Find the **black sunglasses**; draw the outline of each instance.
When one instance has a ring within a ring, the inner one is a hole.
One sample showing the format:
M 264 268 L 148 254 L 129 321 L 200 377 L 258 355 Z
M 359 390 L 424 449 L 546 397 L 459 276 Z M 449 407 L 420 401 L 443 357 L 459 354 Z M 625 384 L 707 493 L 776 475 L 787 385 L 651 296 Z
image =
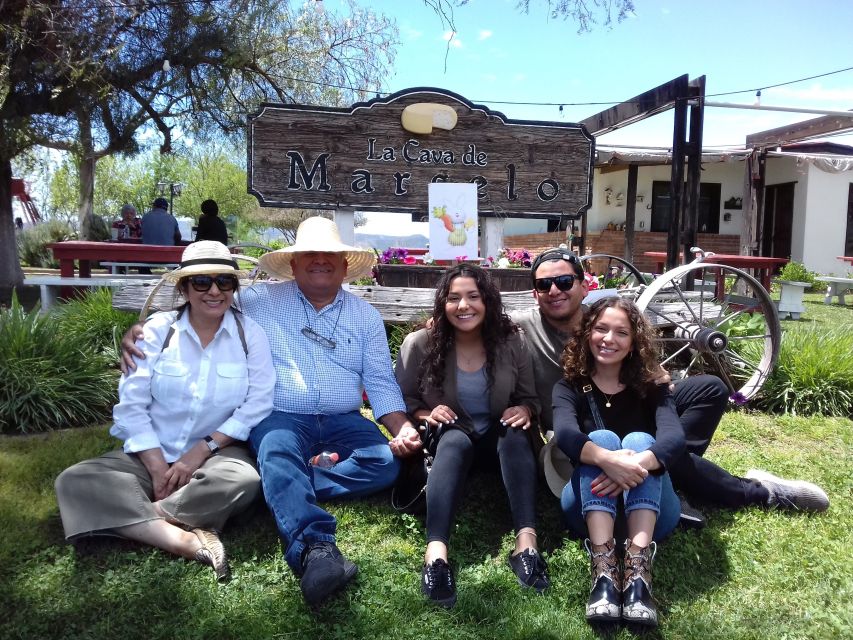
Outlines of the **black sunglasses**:
M 195 291 L 201 293 L 209 291 L 214 282 L 218 289 L 223 292 L 233 291 L 237 286 L 238 282 L 236 276 L 221 274 L 216 276 L 206 275 L 197 275 L 189 277 L 189 283 Z
M 577 276 L 565 274 L 552 277 L 537 278 L 534 282 L 534 285 L 537 291 L 544 293 L 550 291 L 552 284 L 557 286 L 559 290 L 564 292 L 571 289 L 576 279 Z

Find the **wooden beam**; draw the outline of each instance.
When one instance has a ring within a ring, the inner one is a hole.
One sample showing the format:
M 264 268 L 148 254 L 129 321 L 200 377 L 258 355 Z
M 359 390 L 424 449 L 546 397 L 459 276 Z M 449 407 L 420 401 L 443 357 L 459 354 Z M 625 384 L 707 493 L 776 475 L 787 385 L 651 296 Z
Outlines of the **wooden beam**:
M 664 111 L 672 107 L 676 98 L 687 95 L 688 76 L 685 74 L 621 103 L 583 120 L 580 124 L 584 125 L 592 136 L 597 137 Z
M 789 125 L 748 135 L 746 141 L 746 147 L 770 147 L 809 139 L 818 136 L 827 134 L 853 130 L 853 119 L 840 116 L 824 116 Z

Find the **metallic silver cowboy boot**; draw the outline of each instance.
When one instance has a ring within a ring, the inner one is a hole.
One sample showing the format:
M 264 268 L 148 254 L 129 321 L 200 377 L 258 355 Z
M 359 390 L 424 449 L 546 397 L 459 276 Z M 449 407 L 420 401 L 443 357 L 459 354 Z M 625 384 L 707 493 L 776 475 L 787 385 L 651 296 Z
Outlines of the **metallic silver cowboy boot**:
M 617 622 L 621 619 L 622 597 L 620 586 L 620 575 L 618 559 L 615 552 L 616 547 L 614 539 L 601 545 L 592 545 L 589 539 L 585 539 L 584 546 L 590 558 L 591 568 L 591 589 L 586 608 L 586 619 L 591 622 Z
M 651 626 L 657 626 L 657 610 L 652 594 L 652 574 L 651 569 L 653 560 L 656 553 L 656 543 L 652 542 L 646 547 L 634 553 L 630 551 L 632 540 L 628 539 L 625 543 L 622 619 L 627 623 Z

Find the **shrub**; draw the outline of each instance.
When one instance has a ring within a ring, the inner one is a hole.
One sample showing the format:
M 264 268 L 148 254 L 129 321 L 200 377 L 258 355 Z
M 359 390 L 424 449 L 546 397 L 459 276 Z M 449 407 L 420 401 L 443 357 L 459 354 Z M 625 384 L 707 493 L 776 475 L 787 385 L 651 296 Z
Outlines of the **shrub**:
M 11 307 L 0 311 L 0 433 L 24 433 L 53 430 L 59 428 L 81 426 L 105 420 L 117 398 L 117 376 L 104 356 L 80 345 L 73 339 L 66 336 L 51 316 L 40 316 L 37 308 L 29 312 L 25 311 L 14 295 Z
M 112 291 L 108 288 L 100 288 L 88 291 L 83 297 L 73 299 L 55 308 L 51 316 L 58 325 L 64 339 L 72 341 L 83 349 L 104 355 L 109 362 L 117 362 L 119 355 L 119 343 L 126 330 L 137 321 L 137 315 L 133 313 L 114 309 L 112 305 Z
M 818 275 L 810 271 L 802 264 L 794 261 L 789 261 L 781 270 L 778 277 L 781 280 L 796 282 L 804 282 L 809 284 L 809 290 L 815 285 L 815 277 Z
M 58 268 L 58 261 L 54 260 L 50 250 L 46 245 L 56 242 L 72 239 L 77 236 L 68 223 L 57 220 L 50 220 L 19 232 L 17 239 L 18 256 L 23 265 L 32 267 L 51 268 Z
M 837 327 L 824 331 L 813 329 L 809 331 L 786 331 L 782 337 L 779 358 L 776 366 L 762 388 L 756 403 L 759 407 L 773 412 L 800 415 L 823 415 L 848 417 L 853 415 L 853 336 L 847 327 Z

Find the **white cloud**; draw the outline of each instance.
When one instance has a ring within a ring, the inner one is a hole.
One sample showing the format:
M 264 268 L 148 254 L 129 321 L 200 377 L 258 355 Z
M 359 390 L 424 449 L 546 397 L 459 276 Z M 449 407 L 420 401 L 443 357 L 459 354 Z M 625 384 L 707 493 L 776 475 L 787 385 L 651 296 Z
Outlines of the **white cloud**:
M 491 30 L 481 30 L 479 34 L 479 40 L 485 40 L 489 38 L 494 34 Z
M 457 36 L 456 32 L 451 31 L 447 31 L 442 35 L 442 39 L 448 42 L 451 47 L 457 48 L 461 48 L 463 45 L 461 40 Z
M 417 30 L 411 27 L 407 26 L 402 28 L 403 38 L 407 41 L 412 41 L 419 40 L 423 36 L 423 32 Z
M 771 97 L 774 99 L 787 99 L 814 102 L 822 102 L 843 103 L 847 105 L 839 108 L 849 109 L 853 107 L 853 87 L 839 88 L 827 88 L 818 83 L 811 86 L 803 88 L 796 88 L 791 86 L 779 87 L 768 89 L 762 92 L 762 97 Z M 836 108 L 827 104 L 826 108 Z

